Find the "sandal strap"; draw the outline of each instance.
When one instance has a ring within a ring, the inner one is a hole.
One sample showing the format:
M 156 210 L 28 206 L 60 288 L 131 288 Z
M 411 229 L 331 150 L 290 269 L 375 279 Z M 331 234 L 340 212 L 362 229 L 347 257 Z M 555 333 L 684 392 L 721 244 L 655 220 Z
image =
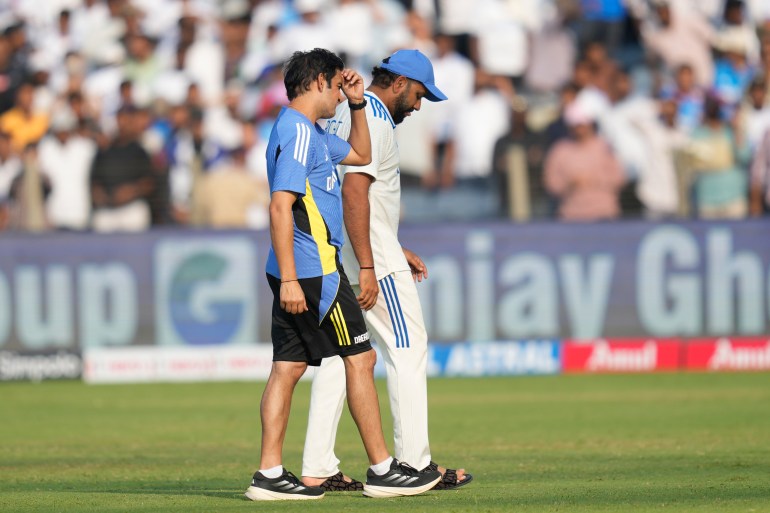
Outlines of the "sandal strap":
M 334 491 L 363 491 L 363 483 L 352 478 L 351 482 L 344 481 L 344 476 L 342 472 L 338 472 L 337 474 L 326 479 L 319 487 L 327 491 L 333 492 Z

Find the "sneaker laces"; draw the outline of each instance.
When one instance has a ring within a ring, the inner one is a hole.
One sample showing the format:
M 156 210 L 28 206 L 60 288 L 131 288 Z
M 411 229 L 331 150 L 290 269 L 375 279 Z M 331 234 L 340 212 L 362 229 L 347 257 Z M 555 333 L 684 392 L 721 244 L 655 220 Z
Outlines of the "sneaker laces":
M 300 486 L 300 482 L 298 478 L 291 472 L 287 470 L 282 477 L 286 479 L 292 484 L 296 486 Z
M 421 473 L 420 472 L 420 471 L 410 465 L 406 463 L 400 462 L 398 462 L 398 465 L 403 474 L 409 476 L 415 476 Z

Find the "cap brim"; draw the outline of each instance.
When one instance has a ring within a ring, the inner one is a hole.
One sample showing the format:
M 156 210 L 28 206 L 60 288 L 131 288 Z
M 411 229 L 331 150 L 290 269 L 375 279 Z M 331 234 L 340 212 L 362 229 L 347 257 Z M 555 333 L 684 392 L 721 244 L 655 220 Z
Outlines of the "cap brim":
M 448 99 L 446 95 L 438 89 L 435 85 L 423 84 L 426 89 L 427 93 L 424 98 L 432 102 L 438 102 L 443 101 Z

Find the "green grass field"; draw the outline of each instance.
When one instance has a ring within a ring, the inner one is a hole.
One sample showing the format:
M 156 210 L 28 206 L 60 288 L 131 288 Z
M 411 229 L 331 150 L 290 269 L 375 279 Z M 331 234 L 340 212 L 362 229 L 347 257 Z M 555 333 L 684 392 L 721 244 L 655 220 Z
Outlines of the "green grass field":
M 221 511 L 416 512 L 600 512 L 694 511 L 705 512 L 770 512 L 770 374 L 665 374 L 661 375 L 569 376 L 481 379 L 443 379 L 430 382 L 433 458 L 446 465 L 465 465 L 477 478 L 465 489 L 410 498 L 377 500 L 354 494 L 328 494 L 324 500 L 307 503 L 252 503 L 242 496 L 258 461 L 258 405 L 263 383 L 242 383 L 87 386 L 77 382 L 0 384 L 0 512 L 217 512 Z M 299 473 L 309 391 L 309 383 L 301 383 L 295 397 L 285 453 L 285 466 Z M 338 438 L 338 452 L 345 471 L 361 479 L 367 466 L 360 440 L 346 413 Z

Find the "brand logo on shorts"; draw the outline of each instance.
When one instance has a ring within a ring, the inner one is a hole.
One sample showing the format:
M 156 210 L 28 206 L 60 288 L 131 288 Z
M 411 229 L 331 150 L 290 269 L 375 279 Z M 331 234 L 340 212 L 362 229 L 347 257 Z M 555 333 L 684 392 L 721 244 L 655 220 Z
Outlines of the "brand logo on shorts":
M 155 250 L 157 339 L 160 345 L 197 345 L 243 343 L 250 343 L 255 340 L 256 326 L 254 313 L 256 309 L 255 281 L 254 277 L 255 259 L 253 243 L 249 239 L 241 237 L 162 240 Z
M 370 334 L 371 333 L 367 332 L 363 334 L 355 337 L 354 338 L 354 344 L 364 343 L 365 342 L 370 340 Z

